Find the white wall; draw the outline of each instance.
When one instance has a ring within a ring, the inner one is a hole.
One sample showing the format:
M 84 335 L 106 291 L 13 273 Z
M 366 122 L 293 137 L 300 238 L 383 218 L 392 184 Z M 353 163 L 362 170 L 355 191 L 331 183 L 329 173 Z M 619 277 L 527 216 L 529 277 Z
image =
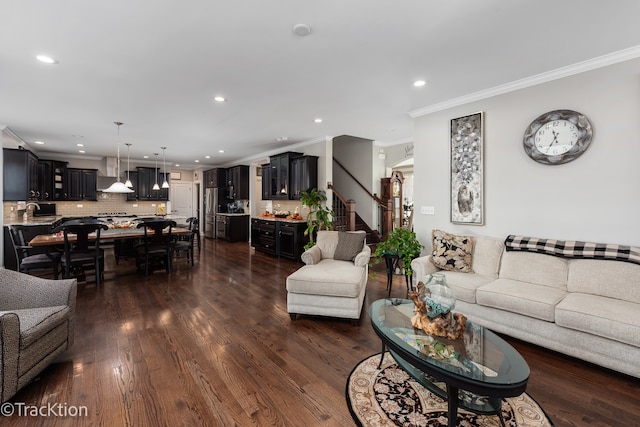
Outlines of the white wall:
M 476 234 L 505 238 L 509 233 L 536 237 L 624 244 L 640 246 L 640 129 L 640 58 L 629 61 L 419 117 L 415 119 L 415 183 L 414 201 L 416 207 L 415 230 L 421 242 L 430 248 L 431 230 L 436 228 L 455 233 Z M 484 156 L 485 224 L 481 226 L 452 224 L 450 220 L 449 179 L 449 123 L 451 119 L 479 111 L 484 111 Z M 524 151 L 522 141 L 525 128 L 542 113 L 558 109 L 571 109 L 585 114 L 591 122 L 594 134 L 591 145 L 583 155 L 572 162 L 554 166 L 542 165 L 529 158 Z M 435 206 L 435 215 L 420 215 L 420 206 Z

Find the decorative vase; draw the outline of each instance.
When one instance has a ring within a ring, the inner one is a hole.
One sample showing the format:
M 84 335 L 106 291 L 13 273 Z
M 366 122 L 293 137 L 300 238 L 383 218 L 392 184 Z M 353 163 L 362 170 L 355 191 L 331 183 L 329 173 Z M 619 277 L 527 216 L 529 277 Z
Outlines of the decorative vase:
M 447 285 L 446 278 L 443 274 L 435 273 L 428 276 L 427 281 L 423 288 L 422 287 L 420 298 L 425 303 L 427 316 L 431 319 L 441 315 L 445 315 L 455 308 L 455 295 L 453 290 Z

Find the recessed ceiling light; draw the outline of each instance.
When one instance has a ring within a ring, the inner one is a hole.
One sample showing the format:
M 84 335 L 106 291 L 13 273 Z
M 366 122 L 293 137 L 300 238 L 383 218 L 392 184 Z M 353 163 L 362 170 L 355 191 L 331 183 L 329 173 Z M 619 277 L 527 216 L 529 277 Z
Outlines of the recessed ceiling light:
M 39 55 L 35 58 L 41 62 L 49 64 L 56 64 L 59 62 L 53 58 L 50 57 L 45 55 Z
M 79 154 L 80 153 L 84 154 L 85 152 L 85 150 L 79 150 Z
M 199 163 L 199 159 L 198 161 L 196 158 L 195 163 Z
M 175 167 L 179 167 L 181 165 L 176 163 L 175 166 Z
M 34 141 L 34 143 L 39 145 L 43 145 L 46 144 L 42 141 Z
M 150 157 L 148 155 L 144 155 L 143 157 L 144 159 L 148 159 Z
M 424 80 L 418 80 L 413 83 L 413 85 L 416 87 L 422 87 L 426 85 L 426 81 Z
M 317 123 L 321 123 L 323 120 L 321 118 L 317 118 L 313 120 L 315 121 L 313 122 Z
M 210 159 L 210 156 L 208 155 L 205 156 L 206 159 Z
M 226 151 L 223 150 L 219 150 L 219 153 L 223 153 Z
M 79 143 L 75 144 L 79 147 L 83 147 L 85 145 L 81 143 Z
M 215 101 L 220 102 L 225 102 L 226 100 L 226 98 L 222 96 L 215 96 L 214 99 Z
M 306 24 L 296 24 L 292 29 L 293 33 L 299 36 L 305 36 L 311 33 L 311 28 Z
M 289 138 L 285 136 L 283 137 L 277 137 L 276 140 L 278 142 L 287 141 L 288 139 Z

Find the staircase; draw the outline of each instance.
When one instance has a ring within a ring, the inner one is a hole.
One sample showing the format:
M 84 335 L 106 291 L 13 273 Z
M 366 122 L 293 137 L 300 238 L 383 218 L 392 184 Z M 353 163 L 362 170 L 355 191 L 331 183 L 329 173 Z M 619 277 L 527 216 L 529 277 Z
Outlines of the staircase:
M 369 244 L 375 244 L 382 240 L 378 230 L 373 230 L 361 217 L 355 210 L 356 206 L 354 200 L 346 200 L 332 184 L 328 182 L 328 188 L 332 190 L 333 196 L 333 212 L 334 210 L 333 224 L 334 230 L 341 231 L 366 231 L 366 242 Z

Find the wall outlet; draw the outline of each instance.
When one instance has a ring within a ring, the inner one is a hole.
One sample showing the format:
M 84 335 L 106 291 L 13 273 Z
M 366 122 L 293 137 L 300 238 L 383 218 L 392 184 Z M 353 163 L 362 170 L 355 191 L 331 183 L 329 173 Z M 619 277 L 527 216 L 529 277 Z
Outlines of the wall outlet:
M 424 215 L 434 215 L 435 213 L 435 208 L 432 206 L 421 206 L 421 214 Z

